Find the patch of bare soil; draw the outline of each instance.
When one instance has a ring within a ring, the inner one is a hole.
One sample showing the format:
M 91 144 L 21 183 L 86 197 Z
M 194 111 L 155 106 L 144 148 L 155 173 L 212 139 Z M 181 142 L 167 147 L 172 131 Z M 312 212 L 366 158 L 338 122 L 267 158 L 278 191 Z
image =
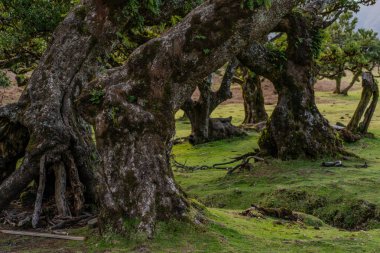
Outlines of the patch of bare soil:
M 273 85 L 269 80 L 265 79 L 262 83 L 262 88 L 265 100 L 265 104 L 268 105 L 275 105 L 277 102 L 278 96 L 276 91 L 275 90 Z M 238 104 L 243 103 L 243 99 L 241 86 L 237 84 L 233 84 L 231 88 L 231 89 L 233 96 L 232 98 L 224 102 L 223 104 Z
M 319 80 L 315 85 L 315 89 L 316 91 L 329 92 L 333 92 L 335 89 L 335 81 L 327 79 L 322 79 L 324 80 Z M 345 89 L 349 84 L 349 82 L 345 80 L 342 80 L 341 87 L 341 89 Z M 361 89 L 361 87 L 358 82 L 350 89 L 352 91 Z
M 12 72 L 8 70 L 4 70 L 11 82 L 11 86 L 9 87 L 4 88 L 0 88 L 0 106 L 5 105 L 11 103 L 17 102 L 21 94 L 24 89 L 24 87 L 19 87 L 17 86 L 16 75 Z
M 269 80 L 265 79 L 262 82 L 262 88 L 265 100 L 265 105 L 276 105 L 278 98 L 277 93 L 273 85 Z M 232 98 L 222 103 L 223 105 L 230 104 L 239 104 L 243 103 L 243 99 L 241 86 L 235 82 L 231 87 L 231 89 L 233 96 Z M 328 92 L 333 92 L 335 88 L 335 81 L 326 79 L 320 80 L 315 84 L 315 91 Z M 220 84 L 222 80 L 222 75 L 214 75 L 212 80 L 213 84 L 213 90 L 215 91 L 219 89 Z M 324 99 L 317 97 L 317 103 L 328 103 L 332 101 Z M 195 100 L 199 98 L 199 91 L 197 88 L 192 97 Z M 342 90 L 349 85 L 348 81 L 342 80 Z M 356 83 L 351 90 L 358 90 L 362 87 Z

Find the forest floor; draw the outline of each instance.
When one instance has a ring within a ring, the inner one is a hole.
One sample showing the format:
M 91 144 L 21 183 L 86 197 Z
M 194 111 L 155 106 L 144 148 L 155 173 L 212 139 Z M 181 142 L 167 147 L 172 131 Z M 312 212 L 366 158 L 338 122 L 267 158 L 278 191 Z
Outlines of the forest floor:
M 154 240 L 147 240 L 137 235 L 127 239 L 111 234 L 99 238 L 96 229 L 84 228 L 68 231 L 73 235 L 85 235 L 88 239 L 84 242 L 71 242 L 16 236 L 0 235 L 0 252 L 164 252 L 326 252 L 380 252 L 380 164 L 380 110 L 376 111 L 369 131 L 375 134 L 375 139 L 364 139 L 354 144 L 345 145 L 347 149 L 359 155 L 362 159 L 351 159 L 343 162 L 348 167 L 326 168 L 319 166 L 324 160 L 306 161 L 308 160 L 284 161 L 269 158 L 266 163 L 257 163 L 252 172 L 242 172 L 229 175 L 223 170 L 207 170 L 188 172 L 174 169 L 176 180 L 189 197 L 207 207 L 204 212 L 210 220 L 207 225 L 197 226 L 175 221 L 158 224 Z M 173 151 L 177 161 L 190 165 L 212 165 L 249 152 L 256 148 L 260 133 L 249 132 L 249 136 L 205 144 L 194 147 L 186 143 L 176 145 Z M 359 84 L 347 97 L 332 94 L 333 86 L 330 81 L 317 87 L 318 108 L 333 125 L 338 121 L 347 124 L 359 101 L 361 89 Z M 268 217 L 261 219 L 244 217 L 239 214 L 250 206 L 254 204 L 266 207 L 284 207 L 303 214 L 304 222 L 291 222 Z M 241 101 L 233 100 L 217 108 L 213 116 L 218 117 L 233 116 L 233 123 L 238 125 L 243 121 L 244 111 Z M 186 121 L 177 121 L 177 137 L 184 137 L 189 134 L 190 124 Z M 266 106 L 269 113 L 273 110 L 275 102 L 268 101 Z M 369 168 L 355 168 L 359 165 L 368 162 Z M 272 92 L 269 88 L 265 90 L 266 97 Z M 239 91 L 239 87 L 235 85 L 234 90 Z M 183 114 L 179 111 L 178 118 Z

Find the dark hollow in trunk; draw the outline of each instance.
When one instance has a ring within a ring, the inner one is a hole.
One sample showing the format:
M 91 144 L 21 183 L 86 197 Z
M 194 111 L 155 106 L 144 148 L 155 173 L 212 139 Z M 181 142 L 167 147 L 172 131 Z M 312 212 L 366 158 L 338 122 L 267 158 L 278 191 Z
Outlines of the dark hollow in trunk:
M 267 121 L 268 117 L 265 109 L 264 98 L 262 89 L 260 76 L 254 74 L 247 78 L 245 83 L 242 84 L 242 90 L 244 102 L 245 116 L 243 124 L 254 124 L 262 122 Z
M 238 65 L 238 61 L 234 58 L 228 65 L 225 72 L 220 88 L 217 92 L 212 91 L 212 79 L 211 74 L 207 79 L 202 81 L 198 86 L 200 95 L 198 100 L 188 99 L 181 108 L 185 113 L 189 119 L 192 127 L 192 132 L 189 137 L 189 141 L 192 145 L 196 145 L 213 141 L 239 136 L 243 136 L 246 132 L 231 124 L 232 117 L 228 118 L 210 118 L 210 116 L 215 109 L 223 102 L 232 97 L 230 89 L 236 69 Z
M 12 116 L 13 106 L 11 106 L 4 110 L 2 115 L 0 115 L 0 184 L 7 178 L 16 170 L 16 166 L 19 159 L 23 157 L 25 153 L 25 149 L 28 143 L 29 139 L 29 135 L 28 130 L 16 121 Z
M 377 83 L 372 73 L 368 72 L 362 73 L 362 86 L 363 88 L 361 98 L 357 108 L 346 129 L 354 133 L 363 134 L 367 134 L 369 126 L 376 108 L 379 96 L 379 91 Z M 363 121 L 361 123 L 360 121 L 363 117 Z

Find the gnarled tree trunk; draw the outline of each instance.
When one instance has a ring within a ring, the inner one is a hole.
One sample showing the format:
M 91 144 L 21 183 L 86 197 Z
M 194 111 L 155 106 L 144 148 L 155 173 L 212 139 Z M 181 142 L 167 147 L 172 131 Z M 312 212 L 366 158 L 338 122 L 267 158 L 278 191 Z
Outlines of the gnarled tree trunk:
M 0 150 L 2 157 L 11 157 L 12 163 L 7 169 L 0 186 L 0 209 L 4 208 L 35 178 L 40 177 L 40 182 L 45 182 L 46 187 L 55 185 L 55 196 L 57 207 L 57 213 L 63 215 L 79 214 L 83 208 L 85 203 L 94 203 L 96 182 L 94 173 L 98 164 L 99 159 L 92 136 L 92 128 L 78 115 L 74 103 L 83 85 L 96 78 L 98 73 L 102 73 L 98 59 L 106 56 L 113 48 L 114 43 L 117 38 L 116 31 L 122 27 L 127 27 L 133 23 L 132 16 L 120 18 L 124 8 L 128 2 L 112 1 L 84 0 L 74 8 L 57 28 L 52 36 L 52 40 L 38 67 L 34 72 L 25 91 L 17 104 L 0 108 L 0 136 L 7 134 L 7 138 L 0 138 L 1 146 L 7 146 L 6 150 Z M 157 15 L 141 7 L 142 17 L 148 22 L 166 19 L 178 11 L 182 9 L 184 1 L 163 1 L 161 5 L 162 14 Z M 45 188 L 40 183 L 33 219 L 33 225 L 37 226 L 42 204 L 42 198 Z M 19 157 L 25 155 L 20 169 L 14 171 L 14 164 Z M 42 178 L 52 171 L 56 172 L 55 182 Z M 12 141 L 13 136 L 22 136 L 24 141 L 18 140 L 22 144 Z M 73 202 L 69 203 L 67 197 L 68 193 L 72 194 L 71 198 Z M 92 103 L 97 103 L 96 93 L 92 98 Z M 17 152 L 11 152 L 13 147 L 17 147 Z
M 211 119 L 210 116 L 219 104 L 232 97 L 230 89 L 234 74 L 238 65 L 238 61 L 234 58 L 228 65 L 219 90 L 215 92 L 212 91 L 212 76 L 210 75 L 207 79 L 202 81 L 198 86 L 200 93 L 199 99 L 195 101 L 191 98 L 185 101 L 181 108 L 186 114 L 190 121 L 192 129 L 192 132 L 189 138 L 189 142 L 194 145 L 227 138 L 244 135 L 243 131 L 237 127 L 232 125 L 231 120 L 233 118 L 215 118 Z
M 105 77 L 91 83 L 84 91 L 80 101 L 81 111 L 89 121 L 94 124 L 97 147 L 103 162 L 99 169 L 99 183 L 98 192 L 102 209 L 101 221 L 103 229 L 107 229 L 107 224 L 111 224 L 120 232 L 129 232 L 125 225 L 129 221 L 135 221 L 136 227 L 152 236 L 156 220 L 179 219 L 189 219 L 188 206 L 184 196 L 175 184 L 169 164 L 169 158 L 175 127 L 174 114 L 195 89 L 195 84 L 201 82 L 205 76 L 217 69 L 248 45 L 249 41 L 260 38 L 274 27 L 286 13 L 290 11 L 297 2 L 293 0 L 274 0 L 269 11 L 263 6 L 252 11 L 241 7 L 240 1 L 230 0 L 215 0 L 206 2 L 191 12 L 183 21 L 160 37 L 152 40 L 135 50 L 125 66 L 109 71 Z M 100 105 L 92 105 L 89 100 L 93 89 L 99 89 L 105 93 Z
M 81 82 L 87 81 L 94 76 L 95 56 L 101 56 L 100 51 L 106 41 L 103 36 L 108 36 L 105 30 L 110 29 L 110 23 L 104 13 L 99 14 L 101 6 L 89 1 L 84 1 L 83 5 L 78 5 L 57 28 L 53 35 L 52 41 L 40 62 L 39 66 L 34 72 L 25 91 L 17 104 L 3 107 L 0 111 L 5 112 L 12 107 L 13 122 L 19 124 L 28 132 L 29 138 L 22 149 L 25 154 L 21 167 L 3 181 L 0 187 L 0 209 L 4 208 L 9 202 L 19 195 L 22 190 L 37 177 L 46 175 L 39 173 L 42 163 L 46 171 L 53 169 L 54 164 L 60 163 L 72 166 L 75 174 L 79 175 L 81 182 L 74 182 L 75 178 L 68 184 L 72 187 L 79 186 L 72 191 L 76 196 L 71 208 L 79 210 L 83 207 L 83 195 L 85 189 L 89 201 L 95 198 L 93 189 L 95 185 L 93 172 L 94 164 L 91 155 L 96 154 L 95 147 L 91 137 L 91 130 L 77 114 L 72 102 L 78 93 Z M 1 123 L 6 123 L 10 119 L 2 112 L 5 118 Z M 61 202 L 66 203 L 65 196 L 61 194 Z M 34 226 L 39 222 L 36 216 Z M 20 131 L 13 127 L 11 131 Z M 41 208 L 41 205 L 36 205 L 36 208 Z M 35 213 L 40 213 L 40 210 L 35 210 Z M 65 171 L 70 167 L 65 166 Z M 47 184 L 54 183 L 48 181 Z
M 245 116 L 243 124 L 254 124 L 262 122 L 267 121 L 268 117 L 265 108 L 263 92 L 262 90 L 260 76 L 253 74 L 252 76 L 248 76 L 245 83 L 242 84 L 242 89 L 244 102 Z
M 271 80 L 274 84 L 279 96 L 277 105 L 259 141 L 259 145 L 262 151 L 276 157 L 283 159 L 295 159 L 303 156 L 313 158 L 320 157 L 324 155 L 332 155 L 336 154 L 342 150 L 342 145 L 336 135 L 335 131 L 321 114 L 316 106 L 314 92 L 314 84 L 313 65 L 314 67 L 312 42 L 318 27 L 312 27 L 313 22 L 299 13 L 292 13 L 286 17 L 277 29 L 287 33 L 288 37 L 288 47 L 286 53 L 286 59 L 278 52 L 273 52 L 269 51 L 263 47 L 254 44 L 250 49 L 242 53 L 239 58 L 245 66 L 251 67 L 253 71 Z M 254 61 L 251 59 L 259 59 L 259 60 Z

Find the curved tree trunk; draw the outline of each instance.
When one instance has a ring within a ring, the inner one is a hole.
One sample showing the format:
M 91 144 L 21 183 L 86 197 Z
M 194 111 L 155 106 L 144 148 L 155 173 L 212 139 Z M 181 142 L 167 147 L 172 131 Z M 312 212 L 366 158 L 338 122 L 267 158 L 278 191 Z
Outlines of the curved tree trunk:
M 95 132 L 97 147 L 103 162 L 99 170 L 99 196 L 102 207 L 101 223 L 103 229 L 107 229 L 109 224 L 115 225 L 116 231 L 134 233 L 125 227 L 125 223 L 133 224 L 151 236 L 156 220 L 179 219 L 189 219 L 188 204 L 175 183 L 169 165 L 169 160 L 175 123 L 174 114 L 195 89 L 195 83 L 201 82 L 205 76 L 217 69 L 248 45 L 248 41 L 260 38 L 269 31 L 297 2 L 293 0 L 274 0 L 271 8 L 267 10 L 264 6 L 252 11 L 241 7 L 240 1 L 230 0 L 215 0 L 206 2 L 194 10 L 176 26 L 158 38 L 150 41 L 134 51 L 126 65 L 108 72 L 106 76 L 89 84 L 79 100 L 81 111 L 86 118 L 95 125 Z M 104 91 L 104 97 L 99 105 L 90 104 L 91 91 L 96 88 Z M 205 38 L 200 41 L 199 34 Z
M 348 91 L 352 88 L 355 83 L 359 81 L 359 77 L 363 74 L 362 73 L 361 71 L 356 71 L 350 83 L 346 88 L 342 90 L 340 94 L 347 96 L 348 96 Z
M 246 82 L 242 84 L 242 89 L 244 102 L 245 116 L 243 124 L 254 124 L 268 120 L 268 116 L 265 109 L 264 99 L 263 92 L 261 87 L 261 83 L 260 76 L 254 74 L 253 76 L 249 76 Z
M 277 56 L 278 52 L 269 50 L 257 44 L 253 44 L 250 49 L 244 52 L 239 56 L 239 60 L 246 66 L 251 68 L 254 72 L 271 80 L 275 86 L 279 96 L 277 105 L 259 141 L 259 146 L 263 152 L 282 159 L 295 159 L 301 157 L 317 158 L 326 155 L 330 156 L 341 152 L 342 148 L 342 144 L 337 137 L 335 131 L 321 114 L 316 106 L 314 92 L 314 77 L 313 73 L 314 61 L 313 50 L 312 46 L 313 36 L 318 27 L 312 27 L 313 22 L 299 13 L 294 13 L 287 16 L 277 29 L 287 33 L 288 37 L 288 47 L 286 53 L 286 61 L 281 54 Z M 301 41 L 297 38 L 303 38 Z
M 354 133 L 367 134 L 369 126 L 373 116 L 375 109 L 376 109 L 379 96 L 379 91 L 378 86 L 371 72 L 365 72 L 362 76 L 362 83 L 363 89 L 361 99 L 355 112 L 352 118 L 347 126 L 347 130 L 348 130 Z M 364 118 L 362 122 L 359 121 L 363 118 L 364 114 Z M 373 99 L 370 104 L 371 97 Z
M 202 81 L 198 86 L 201 95 L 197 101 L 193 101 L 191 98 L 187 100 L 181 108 L 190 120 L 192 128 L 192 132 L 189 138 L 189 142 L 193 145 L 195 145 L 217 140 L 230 138 L 232 137 L 245 135 L 243 131 L 231 123 L 232 118 L 210 118 L 210 116 L 217 106 L 233 96 L 230 89 L 234 74 L 238 65 L 238 61 L 234 58 L 228 65 L 218 92 L 212 92 L 212 76 L 210 75 L 207 79 Z

